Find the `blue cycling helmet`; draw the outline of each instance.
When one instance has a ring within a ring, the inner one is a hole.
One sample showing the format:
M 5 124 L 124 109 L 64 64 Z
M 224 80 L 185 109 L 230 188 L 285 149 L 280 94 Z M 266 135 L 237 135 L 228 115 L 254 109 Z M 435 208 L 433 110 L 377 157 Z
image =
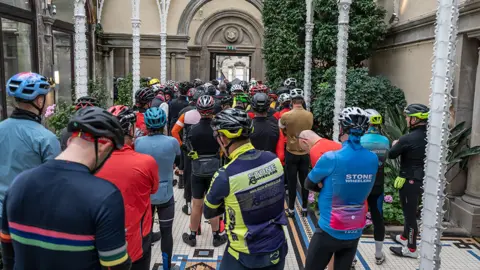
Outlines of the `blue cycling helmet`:
M 45 95 L 51 90 L 51 86 L 46 77 L 43 76 L 36 73 L 28 72 L 23 72 L 15 75 L 11 77 L 8 81 L 6 86 L 8 95 L 20 100 L 31 101 L 35 100 L 39 95 Z
M 147 129 L 158 129 L 162 128 L 166 125 L 167 121 L 166 113 L 161 109 L 157 107 L 150 107 L 144 114 L 144 121 L 146 125 Z

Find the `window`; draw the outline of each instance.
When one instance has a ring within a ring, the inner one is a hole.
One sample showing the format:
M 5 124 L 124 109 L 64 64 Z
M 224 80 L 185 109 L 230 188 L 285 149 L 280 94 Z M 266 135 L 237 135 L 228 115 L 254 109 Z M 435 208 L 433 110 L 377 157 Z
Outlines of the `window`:
M 34 0 L 0 0 L 0 3 L 2 3 L 27 10 L 31 10 L 31 2 Z
M 34 43 L 32 39 L 31 24 L 24 23 L 2 18 L 1 20 L 3 44 L 4 58 L 3 66 L 4 70 L 5 82 L 12 76 L 20 72 L 31 71 L 34 69 L 32 61 L 32 44 Z M 10 115 L 13 110 L 13 99 L 9 97 L 7 99 L 7 115 Z
M 235 77 L 240 80 L 243 81 L 244 79 L 244 71 L 245 67 L 243 66 L 236 66 L 235 69 Z
M 56 11 L 55 19 L 70 23 L 74 23 L 74 6 L 75 0 L 55 0 L 51 2 L 54 4 L 56 8 L 57 13 Z
M 57 102 L 65 101 L 66 102 L 71 102 L 72 98 L 71 92 L 73 87 L 72 72 L 72 35 L 64 32 L 53 30 L 53 47 L 54 53 L 53 57 L 54 69 L 53 69 L 56 86 L 56 98 Z

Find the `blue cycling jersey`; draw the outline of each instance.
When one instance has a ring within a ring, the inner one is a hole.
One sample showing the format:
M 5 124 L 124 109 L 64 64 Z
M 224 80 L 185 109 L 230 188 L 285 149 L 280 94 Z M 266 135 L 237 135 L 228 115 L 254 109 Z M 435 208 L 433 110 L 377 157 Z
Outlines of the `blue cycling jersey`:
M 319 195 L 318 204 L 320 211 L 319 226 L 323 230 L 335 238 L 342 240 L 350 240 L 359 238 L 366 223 L 366 200 L 374 184 L 378 166 L 378 159 L 376 155 L 360 145 L 359 137 L 355 137 L 343 143 L 341 150 L 328 152 L 323 155 L 309 174 L 310 181 L 317 183 L 323 182 L 323 187 Z
M 140 153 L 147 154 L 153 157 L 156 161 L 158 165 L 160 182 L 158 190 L 155 194 L 151 195 L 152 204 L 162 204 L 167 202 L 173 197 L 173 166 L 176 155 L 180 155 L 180 147 L 178 142 L 175 138 L 159 134 L 160 135 L 144 136 L 136 139 L 135 144 L 135 150 Z
M 17 175 L 24 171 L 37 167 L 48 160 L 53 159 L 60 153 L 60 143 L 54 134 L 37 122 L 31 120 L 10 118 L 0 122 L 0 207 L 3 207 L 3 201 L 6 191 Z
M 390 148 L 390 142 L 387 137 L 381 135 L 375 127 L 371 127 L 364 136 L 361 137 L 361 142 L 362 146 L 376 154 L 379 160 L 379 166 L 375 182 L 375 186 L 379 186 L 383 187 L 384 183 L 384 164 L 387 157 L 387 154 Z

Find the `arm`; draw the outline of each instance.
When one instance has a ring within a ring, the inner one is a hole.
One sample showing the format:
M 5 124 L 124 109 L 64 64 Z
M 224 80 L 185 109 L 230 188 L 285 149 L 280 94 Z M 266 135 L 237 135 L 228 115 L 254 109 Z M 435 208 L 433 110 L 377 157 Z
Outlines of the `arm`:
M 182 145 L 182 141 L 180 135 L 180 131 L 183 129 L 184 125 L 185 114 L 183 114 L 179 117 L 178 121 L 175 124 L 171 132 L 173 137 L 178 140 L 179 145 Z
M 285 114 L 283 115 L 282 115 L 278 123 L 279 123 L 279 128 L 281 129 L 282 133 L 286 134 L 287 117 L 287 115 Z
M 174 164 L 180 164 L 181 151 L 180 148 L 178 141 L 174 140 L 172 140 L 174 152 L 175 152 L 175 159 Z
M 12 270 L 14 267 L 14 251 L 8 225 L 7 205 L 7 201 L 8 191 L 4 199 L 3 203 L 2 226 L 2 230 L 0 234 L 1 243 L 2 249 L 3 269 L 8 270 Z
M 207 194 L 204 201 L 204 215 L 206 219 L 210 219 L 220 215 L 225 212 L 224 198 L 228 196 L 230 191 L 229 180 L 228 176 L 223 167 L 217 171 L 213 177 L 213 181 Z
M 60 154 L 61 150 L 60 142 L 58 140 L 55 135 L 51 134 L 51 136 L 44 138 L 41 143 L 41 151 L 42 163 L 43 163 L 56 157 Z
M 336 163 L 335 160 L 335 152 L 327 152 L 321 157 L 314 167 L 310 172 L 305 180 L 305 188 L 312 191 L 316 192 L 320 192 L 321 185 L 324 179 L 329 176 L 334 172 Z
M 279 134 L 279 136 L 276 147 L 276 152 L 277 156 L 280 160 L 283 166 L 284 164 L 285 166 L 285 138 L 283 133 L 280 129 Z
M 101 205 L 96 218 L 96 227 L 95 244 L 99 254 L 100 263 L 103 270 L 128 270 L 131 266 L 131 261 L 127 253 L 126 245 L 125 226 L 125 211 L 122 196 L 119 190 L 117 190 L 106 198 Z
M 388 153 L 388 158 L 390 159 L 394 159 L 398 157 L 407 150 L 409 145 L 408 142 L 408 138 L 405 138 L 405 136 L 402 136 L 398 141 L 397 143 L 392 146 Z

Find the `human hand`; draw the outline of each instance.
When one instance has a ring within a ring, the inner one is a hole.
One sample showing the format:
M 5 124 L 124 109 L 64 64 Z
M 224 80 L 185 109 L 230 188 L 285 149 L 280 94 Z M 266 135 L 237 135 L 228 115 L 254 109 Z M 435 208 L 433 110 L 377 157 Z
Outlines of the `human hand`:
M 320 189 L 323 188 L 323 183 L 321 182 L 317 184 L 319 185 L 318 186 Z

